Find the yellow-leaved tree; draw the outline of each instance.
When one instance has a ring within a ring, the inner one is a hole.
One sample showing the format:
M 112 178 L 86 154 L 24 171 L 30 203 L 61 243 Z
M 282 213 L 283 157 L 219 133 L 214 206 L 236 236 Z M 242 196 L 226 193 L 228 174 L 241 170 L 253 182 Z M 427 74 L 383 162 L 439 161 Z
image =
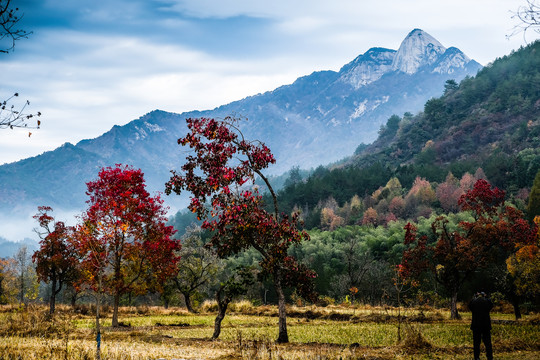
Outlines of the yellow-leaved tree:
M 507 269 L 514 279 L 518 294 L 523 295 L 535 296 L 540 294 L 540 216 L 535 216 L 534 221 L 537 227 L 535 242 L 527 243 L 523 243 L 517 244 L 515 253 L 507 259 Z

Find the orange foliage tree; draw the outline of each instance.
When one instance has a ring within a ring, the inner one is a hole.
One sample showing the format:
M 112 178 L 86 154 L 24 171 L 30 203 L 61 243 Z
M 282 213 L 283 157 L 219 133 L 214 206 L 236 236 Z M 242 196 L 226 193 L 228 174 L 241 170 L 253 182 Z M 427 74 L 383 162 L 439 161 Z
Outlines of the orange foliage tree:
M 507 269 L 514 279 L 518 294 L 523 295 L 536 296 L 540 294 L 540 216 L 536 216 L 534 220 L 536 227 L 536 235 L 532 241 L 522 242 L 517 244 L 515 253 L 507 259 Z
M 470 211 L 473 216 L 474 221 L 461 221 L 455 230 L 451 229 L 448 218 L 443 216 L 438 217 L 432 224 L 432 232 L 436 241 L 429 245 L 427 236 L 417 237 L 415 226 L 409 223 L 405 228 L 405 244 L 408 248 L 403 255 L 402 263 L 405 276 L 417 276 L 426 271 L 433 273 L 437 282 L 444 286 L 451 296 L 451 319 L 458 319 L 457 299 L 459 290 L 475 271 L 497 261 L 496 257 L 502 253 L 510 254 L 518 243 L 529 243 L 534 231 L 518 209 L 504 204 L 505 192 L 497 188 L 493 188 L 486 180 L 480 179 L 475 184 L 473 188 L 460 197 L 459 203 L 463 211 Z

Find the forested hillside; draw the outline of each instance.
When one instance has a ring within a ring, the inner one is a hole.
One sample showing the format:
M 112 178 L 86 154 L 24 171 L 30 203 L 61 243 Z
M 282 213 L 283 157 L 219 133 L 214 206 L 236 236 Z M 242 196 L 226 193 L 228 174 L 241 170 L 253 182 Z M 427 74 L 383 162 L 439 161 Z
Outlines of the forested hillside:
M 423 112 L 414 117 L 405 117 L 396 124 L 391 122 L 381 129 L 379 139 L 359 154 L 350 159 L 350 163 L 358 166 L 379 161 L 396 166 L 407 164 L 423 165 L 434 164 L 440 167 L 450 168 L 459 164 L 469 164 L 483 167 L 489 177 L 498 185 L 510 185 L 520 187 L 530 186 L 540 164 L 537 159 L 540 140 L 540 43 L 536 42 L 496 61 L 482 70 L 473 78 L 467 78 L 458 85 L 451 80 L 446 83 L 444 96 L 432 99 L 425 104 Z M 515 162 L 515 168 L 510 167 Z
M 426 203 L 424 209 L 411 211 L 412 204 L 404 204 L 410 211 L 391 211 L 389 217 L 412 218 L 438 209 L 445 210 L 443 187 L 464 187 L 459 181 L 467 182 L 467 177 L 487 178 L 493 185 L 504 189 L 515 198 L 526 201 L 528 191 L 540 166 L 540 43 L 536 42 L 496 61 L 482 70 L 473 78 L 467 78 L 458 84 L 450 79 L 446 84 L 444 96 L 430 100 L 425 104 L 424 111 L 414 116 L 408 112 L 401 117 L 394 114 L 380 130 L 378 139 L 373 144 L 360 146 L 355 154 L 338 165 L 329 168 L 319 167 L 308 179 L 297 180 L 281 191 L 280 197 L 285 211 L 292 211 L 295 207 L 303 210 L 308 228 L 324 227 L 319 213 L 326 208 L 338 210 L 353 204 L 355 196 L 364 201 L 359 217 L 371 204 L 375 208 L 383 198 L 390 203 L 394 199 L 384 195 L 391 179 L 400 186 L 399 193 L 406 202 L 408 194 L 420 185 L 418 178 L 431 185 L 432 199 Z M 345 224 L 359 223 L 357 218 L 344 219 Z M 387 204 L 379 205 L 387 213 Z

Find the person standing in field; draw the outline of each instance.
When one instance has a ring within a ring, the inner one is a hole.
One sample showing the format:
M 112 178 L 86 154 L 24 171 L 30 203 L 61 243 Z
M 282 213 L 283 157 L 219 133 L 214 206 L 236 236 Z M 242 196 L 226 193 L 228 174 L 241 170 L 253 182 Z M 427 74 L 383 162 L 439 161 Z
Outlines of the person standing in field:
M 486 350 L 487 360 L 493 360 L 493 353 L 491 339 L 491 325 L 490 312 L 493 307 L 492 301 L 488 298 L 484 292 L 477 292 L 469 304 L 469 309 L 471 310 L 472 314 L 471 330 L 473 331 L 473 337 L 474 359 L 479 360 L 480 358 L 480 343 L 483 342 Z

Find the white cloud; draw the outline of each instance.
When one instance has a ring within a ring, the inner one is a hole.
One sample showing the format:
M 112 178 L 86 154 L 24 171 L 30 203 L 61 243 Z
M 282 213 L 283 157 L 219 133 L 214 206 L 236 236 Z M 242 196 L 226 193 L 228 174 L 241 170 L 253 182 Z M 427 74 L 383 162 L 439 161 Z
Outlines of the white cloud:
M 71 43 L 83 43 L 88 47 L 74 51 L 62 50 L 62 60 L 53 55 L 37 59 L 23 58 L 3 64 L 6 69 L 3 86 L 7 89 L 18 89 L 22 96 L 31 100 L 31 111 L 42 111 L 42 129 L 34 131 L 29 139 L 27 130 L 5 131 L 0 132 L 0 163 L 10 162 L 25 157 L 33 156 L 54 148 L 66 142 L 76 143 L 82 139 L 96 137 L 107 131 L 115 124 L 124 124 L 156 108 L 177 112 L 208 109 L 260 92 L 270 90 L 284 83 L 294 81 L 294 67 L 289 71 L 283 71 L 283 63 L 277 58 L 255 64 L 246 64 L 241 61 L 215 58 L 207 54 L 177 45 L 159 45 L 141 39 L 125 37 L 106 37 L 76 33 L 55 33 L 48 36 L 62 42 L 67 49 Z M 20 73 L 26 73 L 32 80 L 28 82 L 20 82 Z M 281 65 L 279 72 L 272 66 Z
M 271 2 L 251 0 L 145 0 L 101 2 L 94 9 L 92 0 L 82 2 L 87 11 L 75 6 L 62 7 L 63 2 L 47 1 L 65 11 L 77 11 L 77 18 L 96 23 L 95 32 L 82 28 L 65 27 L 38 28 L 31 38 L 20 43 L 20 50 L 1 58 L 2 82 L 0 86 L 0 98 L 4 98 L 15 90 L 32 103 L 30 110 L 43 112 L 43 127 L 29 138 L 26 131 L 0 131 L 0 164 L 51 150 L 65 142 L 75 143 L 84 138 L 96 137 L 108 130 L 115 124 L 124 124 L 156 108 L 177 112 L 208 109 L 292 82 L 296 78 L 318 70 L 336 70 L 373 46 L 378 46 L 396 49 L 409 31 L 416 27 L 424 29 L 446 46 L 456 46 L 472 58 L 485 64 L 524 44 L 520 35 L 506 40 L 514 24 L 510 12 L 522 4 L 522 0 L 458 0 L 454 1 L 414 0 L 367 1 L 347 0 L 326 1 L 304 0 L 276 0 Z M 159 4 L 162 8 L 156 13 L 144 14 L 149 4 Z M 255 17 L 254 23 L 237 22 L 234 17 Z M 219 31 L 235 25 L 247 27 L 230 33 Z M 215 19 L 230 19 L 222 22 L 217 29 Z M 225 47 L 235 45 L 229 52 L 218 48 Z

